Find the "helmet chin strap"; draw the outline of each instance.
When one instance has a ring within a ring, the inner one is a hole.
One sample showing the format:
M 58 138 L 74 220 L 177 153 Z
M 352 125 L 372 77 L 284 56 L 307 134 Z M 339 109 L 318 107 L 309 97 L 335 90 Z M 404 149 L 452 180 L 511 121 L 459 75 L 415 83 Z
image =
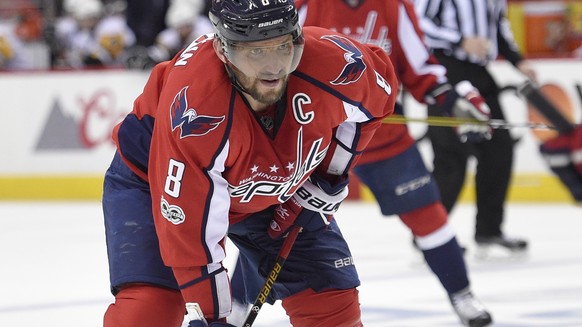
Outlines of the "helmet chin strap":
M 250 94 L 239 82 L 236 76 L 232 67 L 232 64 L 228 61 L 224 64 L 232 84 L 237 90 L 246 94 Z
M 233 67 L 233 65 L 229 60 L 226 54 L 225 42 L 227 42 L 221 38 L 219 38 L 221 45 L 221 49 L 223 57 L 224 55 L 225 60 L 224 64 L 227 72 L 231 81 L 231 84 L 239 91 L 248 94 L 250 94 L 239 82 L 236 77 Z

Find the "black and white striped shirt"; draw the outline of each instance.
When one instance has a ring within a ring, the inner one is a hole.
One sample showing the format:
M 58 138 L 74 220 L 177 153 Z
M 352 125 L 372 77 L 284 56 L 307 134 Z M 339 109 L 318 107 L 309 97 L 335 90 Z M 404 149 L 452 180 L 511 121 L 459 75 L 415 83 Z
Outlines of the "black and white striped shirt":
M 522 59 L 514 40 L 506 14 L 507 8 L 506 0 L 414 0 L 415 7 L 421 28 L 425 34 L 426 44 L 433 50 L 442 50 L 445 54 L 453 56 L 460 60 L 466 60 L 481 65 L 485 65 L 491 60 L 495 59 L 499 54 L 503 56 L 514 65 Z M 487 37 L 491 45 L 487 60 L 480 60 L 468 55 L 460 46 L 464 37 Z

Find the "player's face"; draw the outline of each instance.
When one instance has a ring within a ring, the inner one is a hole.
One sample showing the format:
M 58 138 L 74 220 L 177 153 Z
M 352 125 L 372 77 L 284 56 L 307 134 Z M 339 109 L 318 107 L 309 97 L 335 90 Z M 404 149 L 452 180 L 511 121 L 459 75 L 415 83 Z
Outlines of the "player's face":
M 231 44 L 226 46 L 226 56 L 232 65 L 235 74 L 238 81 L 245 90 L 256 100 L 264 104 L 271 104 L 277 101 L 281 96 L 284 91 L 289 74 L 296 68 L 302 53 L 303 44 L 294 40 L 290 34 L 263 41 Z
M 269 105 L 278 101 L 283 95 L 288 78 L 288 74 L 279 78 L 273 79 L 263 79 L 247 76 L 235 67 L 234 68 L 234 73 L 238 82 L 251 97 L 258 102 L 264 105 Z

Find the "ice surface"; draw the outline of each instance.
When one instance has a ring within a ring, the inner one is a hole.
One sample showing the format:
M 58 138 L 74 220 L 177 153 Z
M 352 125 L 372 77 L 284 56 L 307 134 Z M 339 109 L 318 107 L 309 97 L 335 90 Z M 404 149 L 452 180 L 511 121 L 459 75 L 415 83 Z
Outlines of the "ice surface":
M 0 327 L 85 327 L 102 326 L 102 314 L 113 298 L 109 293 L 107 261 L 100 203 L 0 202 Z M 517 259 L 477 260 L 473 241 L 474 207 L 463 203 L 454 211 L 450 222 L 457 231 L 460 243 L 467 247 L 466 258 L 474 292 L 493 314 L 496 326 L 516 327 L 549 326 L 582 326 L 582 208 L 567 204 L 548 205 L 512 204 L 508 206 L 504 229 L 507 233 L 527 237 L 531 243 L 528 256 Z M 396 218 L 382 218 L 376 204 L 348 202 L 342 205 L 337 217 L 344 234 L 350 243 L 362 283 L 360 294 L 364 325 L 370 327 L 390 326 L 405 327 L 460 326 L 442 287 L 411 246 L 410 231 Z M 264 305 L 254 325 L 276 327 L 290 326 L 281 306 Z

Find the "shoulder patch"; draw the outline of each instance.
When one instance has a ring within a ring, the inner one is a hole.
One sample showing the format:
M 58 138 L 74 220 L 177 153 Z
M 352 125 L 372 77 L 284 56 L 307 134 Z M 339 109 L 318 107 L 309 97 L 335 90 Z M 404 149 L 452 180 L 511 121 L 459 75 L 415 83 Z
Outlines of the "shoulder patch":
M 211 116 L 199 115 L 194 108 L 189 108 L 186 93 L 188 87 L 183 87 L 175 97 L 170 108 L 170 116 L 172 131 L 176 130 L 177 128 L 181 128 L 180 139 L 190 136 L 202 136 L 215 129 L 224 121 L 225 116 L 217 117 Z
M 326 35 L 321 37 L 321 38 L 329 41 L 345 51 L 344 58 L 347 62 L 342 71 L 336 79 L 330 82 L 332 85 L 346 85 L 352 83 L 354 83 L 360 79 L 366 69 L 366 65 L 363 60 L 363 55 L 353 42 L 348 39 L 348 38 L 336 35 Z

